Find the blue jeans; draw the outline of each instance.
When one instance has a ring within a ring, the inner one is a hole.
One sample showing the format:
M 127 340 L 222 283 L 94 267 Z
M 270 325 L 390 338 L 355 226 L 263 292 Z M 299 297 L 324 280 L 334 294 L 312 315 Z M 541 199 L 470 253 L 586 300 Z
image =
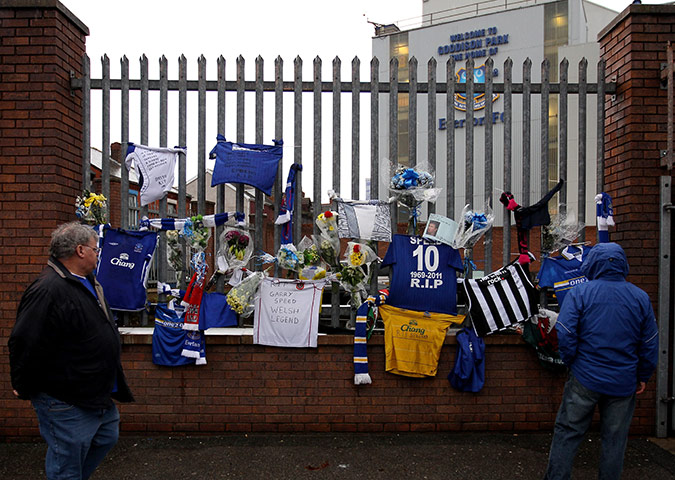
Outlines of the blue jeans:
M 90 410 L 71 405 L 43 393 L 39 393 L 31 399 L 38 418 L 40 432 L 48 446 L 45 463 L 46 476 L 50 480 L 87 480 L 109 451 L 117 443 L 119 428 L 119 414 L 115 405 L 109 408 Z
M 614 397 L 598 393 L 585 388 L 571 373 L 565 386 L 562 401 L 557 416 L 545 480 L 570 479 L 573 463 L 577 450 L 591 423 L 596 404 L 599 408 L 601 427 L 601 452 L 598 479 L 603 480 L 618 480 L 621 475 L 625 450 L 631 421 L 635 405 L 635 394 L 627 397 Z

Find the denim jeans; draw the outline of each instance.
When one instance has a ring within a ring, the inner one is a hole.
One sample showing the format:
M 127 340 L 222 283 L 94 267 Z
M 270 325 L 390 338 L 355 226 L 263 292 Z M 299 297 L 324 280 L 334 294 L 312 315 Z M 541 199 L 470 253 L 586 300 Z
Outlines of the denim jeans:
M 48 480 L 87 480 L 108 452 L 116 443 L 118 438 L 119 414 L 115 405 L 106 409 L 84 409 L 61 401 L 41 392 L 31 399 L 38 418 L 40 432 L 48 446 L 45 463 L 45 469 Z
M 601 427 L 601 452 L 598 479 L 603 480 L 618 480 L 621 475 L 628 434 L 635 405 L 635 394 L 627 397 L 613 397 L 595 392 L 585 388 L 571 373 L 565 386 L 562 401 L 556 419 L 553 438 L 549 455 L 549 461 L 545 479 L 550 480 L 567 479 L 571 478 L 573 462 L 578 448 L 591 423 L 596 404 L 599 408 Z

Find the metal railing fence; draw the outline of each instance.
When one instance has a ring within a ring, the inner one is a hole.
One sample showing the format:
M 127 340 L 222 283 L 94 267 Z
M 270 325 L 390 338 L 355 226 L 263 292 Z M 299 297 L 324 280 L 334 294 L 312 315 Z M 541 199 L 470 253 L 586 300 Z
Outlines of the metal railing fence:
M 360 79 L 360 60 L 355 57 L 351 63 L 351 79 L 343 82 L 340 58 L 334 58 L 332 81 L 322 81 L 322 59 L 314 58 L 312 81 L 303 80 L 303 60 L 297 56 L 293 62 L 293 80 L 283 80 L 284 61 L 278 56 L 274 62 L 274 81 L 263 79 L 263 58 L 255 58 L 255 80 L 245 80 L 245 60 L 240 56 L 236 61 L 236 79 L 226 80 L 224 57 L 217 58 L 217 80 L 207 80 L 205 57 L 198 58 L 198 79 L 188 80 L 186 57 L 178 59 L 178 79 L 169 79 L 166 57 L 159 59 L 159 79 L 149 78 L 147 57 L 140 58 L 140 79 L 130 79 L 128 58 L 122 57 L 120 78 L 111 78 L 109 57 L 102 57 L 102 78 L 91 78 L 89 57 L 83 57 L 83 77 L 72 79 L 72 88 L 82 88 L 84 101 L 83 186 L 89 188 L 92 90 L 101 92 L 102 172 L 103 194 L 110 199 L 110 153 L 107 147 L 111 141 L 111 91 L 119 91 L 122 153 L 130 140 L 130 91 L 139 91 L 140 143 L 148 145 L 150 116 L 155 114 L 159 127 L 159 147 L 168 147 L 168 92 L 178 92 L 178 145 L 186 145 L 188 123 L 196 120 L 188 117 L 188 92 L 197 92 L 197 213 L 205 214 L 207 141 L 206 136 L 207 92 L 216 92 L 217 132 L 225 135 L 226 112 L 233 108 L 236 114 L 236 142 L 244 142 L 246 93 L 254 93 L 255 143 L 263 143 L 264 93 L 274 94 L 274 138 L 284 138 L 284 108 L 292 108 L 293 163 L 303 163 L 303 129 L 307 128 L 302 105 L 307 97 L 313 104 L 312 130 L 314 134 L 312 153 L 313 177 L 308 183 L 298 171 L 298 193 L 312 184 L 314 195 L 312 201 L 314 218 L 321 212 L 322 172 L 325 168 L 322 140 L 323 116 L 322 94 L 332 95 L 332 188 L 339 192 L 341 166 L 351 162 L 351 199 L 361 199 L 361 118 L 369 112 L 370 132 L 370 198 L 388 198 L 386 187 L 378 181 L 389 167 L 382 158 L 398 158 L 398 105 L 402 96 L 407 96 L 409 111 L 407 127 L 411 138 L 408 155 L 413 166 L 418 160 L 418 125 L 427 125 L 427 163 L 434 168 L 441 163 L 445 163 L 445 213 L 452 219 L 457 212 L 455 171 L 462 159 L 457 159 L 455 94 L 463 94 L 467 99 L 481 93 L 489 100 L 495 93 L 504 97 L 503 128 L 503 184 L 498 189 L 512 190 L 514 121 L 522 119 L 522 148 L 523 204 L 529 204 L 530 191 L 546 190 L 549 183 L 549 101 L 554 95 L 558 102 L 558 176 L 565 179 L 572 166 L 568 161 L 568 106 L 571 95 L 578 98 L 578 142 L 577 167 L 580 207 L 588 201 L 586 180 L 587 98 L 593 94 L 597 99 L 597 192 L 602 191 L 604 144 L 603 140 L 605 97 L 616 92 L 616 83 L 587 83 L 588 62 L 583 58 L 579 63 L 578 83 L 569 83 L 568 60 L 559 63 L 559 82 L 550 82 L 550 65 L 546 59 L 541 65 L 541 83 L 532 83 L 532 63 L 528 58 L 523 64 L 522 83 L 513 83 L 513 62 L 508 58 L 504 63 L 502 83 L 494 83 L 492 58 L 485 62 L 486 82 L 482 84 L 473 82 L 474 59 L 466 60 L 467 83 L 459 83 L 455 77 L 456 64 L 451 55 L 444 67 L 446 80 L 437 82 L 438 63 L 433 57 L 427 64 L 427 82 L 418 82 L 418 62 L 413 56 L 409 63 L 409 82 L 398 82 L 398 59 L 390 60 L 388 81 L 381 80 L 379 60 L 374 57 L 370 63 L 370 78 L 365 82 Z M 474 138 L 475 102 L 467 101 L 463 169 L 465 173 L 464 201 L 473 204 L 474 167 L 478 164 L 477 156 L 483 156 L 484 185 L 494 186 L 494 134 L 492 122 L 485 122 L 484 145 L 477 145 Z M 533 163 L 531 142 L 532 95 L 539 95 L 541 108 L 540 188 L 530 176 Z M 351 98 L 351 152 L 342 154 L 342 99 Z M 186 156 L 181 154 L 178 163 L 178 212 L 186 212 Z M 443 109 L 448 126 L 445 133 L 445 157 L 438 158 L 436 147 L 439 137 L 436 114 Z M 263 193 L 256 190 L 254 230 L 260 233 L 263 228 Z M 275 218 L 278 213 L 285 175 L 280 167 L 273 191 Z M 225 199 L 224 185 L 217 186 L 216 213 L 224 211 Z M 485 248 L 485 271 L 491 271 L 492 243 L 488 237 Z M 244 185 L 237 185 L 236 210 L 244 211 Z M 150 91 L 159 93 L 159 112 L 149 111 Z M 510 235 L 505 235 L 502 242 L 504 264 L 509 262 Z M 129 190 L 129 173 L 122 167 L 120 186 L 122 193 Z M 514 95 L 522 98 L 522 118 L 514 119 Z M 128 228 L 128 202 L 121 201 L 122 228 Z M 332 305 L 331 326 L 338 327 L 340 322 L 339 305 Z M 159 280 L 167 281 L 167 263 L 160 260 L 157 275 Z M 166 238 L 160 234 L 159 259 L 166 259 Z M 597 79 L 605 79 L 604 61 L 597 63 Z M 167 201 L 165 197 L 160 203 L 159 216 L 167 217 Z M 226 92 L 235 92 L 235 106 L 226 105 Z M 255 251 L 262 250 L 262 234 L 254 237 Z M 301 239 L 300 222 L 294 222 L 294 239 Z M 275 253 L 279 247 L 279 227 L 274 225 Z M 418 100 L 425 98 L 427 112 L 418 112 Z M 511 231 L 510 215 L 504 215 L 504 231 Z M 491 200 L 494 188 L 486 188 L 481 197 Z M 492 117 L 492 102 L 486 101 L 486 118 Z M 295 195 L 295 211 L 300 211 L 301 195 Z M 292 96 L 292 106 L 284 105 L 284 94 Z M 579 221 L 585 221 L 585 208 L 579 207 Z M 567 202 L 566 187 L 559 198 L 563 205 Z M 369 109 L 361 107 L 362 98 L 370 99 Z M 388 104 L 389 119 L 381 118 Z M 338 298 L 336 285 L 331 298 Z M 388 131 L 381 131 L 381 125 L 388 125 Z M 426 123 L 417 115 L 428 117 Z

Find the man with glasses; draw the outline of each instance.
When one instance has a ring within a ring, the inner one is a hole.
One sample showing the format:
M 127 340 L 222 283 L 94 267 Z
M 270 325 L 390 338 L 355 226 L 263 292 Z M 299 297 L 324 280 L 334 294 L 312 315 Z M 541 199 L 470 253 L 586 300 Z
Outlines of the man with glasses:
M 121 364 L 121 346 L 118 331 L 100 285 L 93 274 L 98 258 L 97 234 L 91 227 L 73 222 L 59 226 L 52 235 L 47 266 L 25 292 L 19 305 L 16 322 L 8 342 L 10 356 L 11 378 L 15 396 L 31 401 L 38 417 L 40 432 L 48 445 L 45 467 L 47 479 L 88 479 L 118 439 L 119 414 L 112 400 L 133 401 L 133 397 L 126 383 Z

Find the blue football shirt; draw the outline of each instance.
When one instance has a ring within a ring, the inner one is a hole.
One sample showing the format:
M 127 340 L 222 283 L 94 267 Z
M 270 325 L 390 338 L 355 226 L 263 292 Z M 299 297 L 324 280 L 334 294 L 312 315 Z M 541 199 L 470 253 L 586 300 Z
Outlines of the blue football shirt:
M 451 314 L 457 314 L 457 272 L 463 272 L 462 261 L 458 251 L 447 245 L 420 237 L 396 234 L 393 239 L 383 261 L 382 266 L 392 266 L 392 276 L 388 304 L 397 307 L 412 310 Z

